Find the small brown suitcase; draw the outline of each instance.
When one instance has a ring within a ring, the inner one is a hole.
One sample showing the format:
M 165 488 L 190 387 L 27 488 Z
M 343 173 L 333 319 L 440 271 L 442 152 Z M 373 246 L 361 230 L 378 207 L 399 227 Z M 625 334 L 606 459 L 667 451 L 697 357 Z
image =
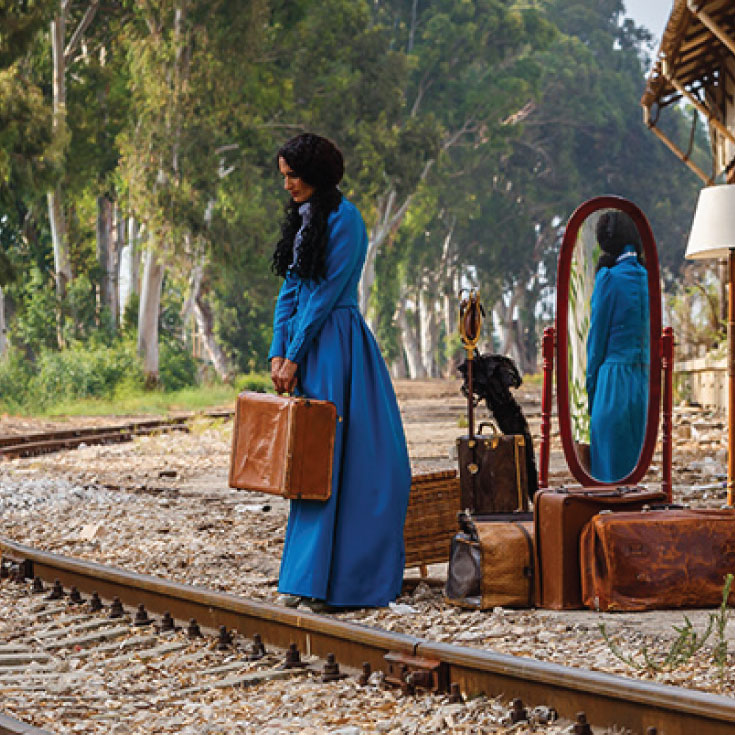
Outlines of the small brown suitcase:
M 525 437 L 521 435 L 507 435 L 500 433 L 491 423 L 482 423 L 479 427 L 479 433 L 472 438 L 465 436 L 457 439 L 458 457 L 460 472 L 461 508 L 477 515 L 486 515 L 500 512 L 527 511 L 529 507 L 525 448 Z M 482 429 L 486 426 L 492 426 L 495 432 L 492 436 L 482 436 Z
M 534 607 L 534 569 L 533 528 L 532 515 L 528 513 L 507 514 L 495 517 L 470 520 L 465 514 L 461 514 L 460 521 L 461 530 L 452 540 L 445 590 L 445 598 L 449 603 L 466 608 L 486 610 L 497 606 L 521 608 Z
M 245 391 L 237 397 L 229 477 L 230 487 L 274 494 L 293 499 L 327 500 L 331 495 L 333 453 L 337 417 L 335 405 L 328 401 L 317 400 Z
M 688 607 L 712 607 L 721 604 L 726 574 L 735 572 L 735 511 L 730 509 L 712 510 L 679 509 L 597 514 L 591 519 L 582 532 L 580 546 L 581 580 L 583 601 L 586 606 L 603 611 L 628 611 Z M 735 600 L 734 590 L 730 595 L 730 602 Z
M 578 609 L 582 607 L 579 555 L 579 540 L 582 529 L 593 516 L 602 510 L 641 510 L 644 505 L 665 502 L 665 494 L 661 491 L 632 487 L 579 488 L 541 490 L 535 495 L 534 515 L 537 562 L 537 606 L 550 609 Z

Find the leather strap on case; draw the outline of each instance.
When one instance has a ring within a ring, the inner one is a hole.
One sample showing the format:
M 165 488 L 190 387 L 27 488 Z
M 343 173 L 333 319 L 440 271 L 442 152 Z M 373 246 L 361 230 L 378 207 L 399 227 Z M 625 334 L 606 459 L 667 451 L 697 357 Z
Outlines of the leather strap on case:
M 521 522 L 514 522 L 514 525 L 520 529 L 527 542 L 529 554 L 529 566 L 524 569 L 525 572 L 529 579 L 529 594 L 528 605 L 530 608 L 534 607 L 535 585 L 534 543 L 533 539 Z
M 523 496 L 521 479 L 520 454 L 520 449 L 522 446 L 525 450 L 525 442 L 524 437 L 516 434 L 514 444 L 514 451 L 515 463 L 518 505 L 517 510 L 522 512 L 525 508 L 523 501 Z

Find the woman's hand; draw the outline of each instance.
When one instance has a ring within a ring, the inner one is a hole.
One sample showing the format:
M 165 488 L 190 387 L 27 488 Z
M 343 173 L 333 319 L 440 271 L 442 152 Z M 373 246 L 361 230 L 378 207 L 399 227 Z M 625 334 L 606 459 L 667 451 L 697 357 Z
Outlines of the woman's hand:
M 279 388 L 278 379 L 278 375 L 284 358 L 280 357 L 272 357 L 270 364 L 270 376 L 274 387 L 277 392 L 282 392 Z
M 298 364 L 285 358 L 282 358 L 274 383 L 277 391 L 291 394 L 296 386 L 297 379 L 296 375 L 298 368 Z

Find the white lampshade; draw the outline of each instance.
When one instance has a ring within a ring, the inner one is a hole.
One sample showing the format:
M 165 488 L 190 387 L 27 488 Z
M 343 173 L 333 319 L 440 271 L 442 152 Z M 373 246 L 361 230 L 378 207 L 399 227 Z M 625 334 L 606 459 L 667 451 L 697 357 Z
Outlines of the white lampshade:
M 715 185 L 701 189 L 695 213 L 685 256 L 688 259 L 721 258 L 727 257 L 730 249 L 735 248 L 735 183 L 725 185 Z

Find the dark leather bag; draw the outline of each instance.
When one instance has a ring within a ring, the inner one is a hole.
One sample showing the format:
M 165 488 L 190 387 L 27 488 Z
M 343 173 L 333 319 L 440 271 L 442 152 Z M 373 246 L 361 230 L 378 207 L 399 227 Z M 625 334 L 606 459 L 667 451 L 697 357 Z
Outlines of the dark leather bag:
M 533 607 L 534 601 L 534 560 L 532 515 L 528 513 L 502 514 L 496 517 L 479 520 L 460 513 L 460 532 L 452 539 L 445 591 L 445 598 L 449 603 L 465 608 L 487 610 L 497 606 L 523 608 Z
M 229 477 L 229 487 L 273 494 L 292 499 L 326 500 L 331 496 L 333 455 L 337 414 L 335 404 L 326 401 L 245 391 L 239 395 L 236 403 Z
M 721 604 L 726 574 L 735 572 L 735 510 L 727 509 L 714 510 L 698 509 L 654 510 L 640 512 L 606 513 L 594 516 L 583 530 L 580 543 L 582 594 L 585 606 L 603 611 L 632 611 L 667 608 L 694 607 L 713 607 Z M 735 590 L 730 596 L 731 604 L 735 597 Z
M 646 505 L 665 502 L 665 495 L 662 491 L 637 487 L 621 487 L 587 488 L 578 487 L 540 490 L 535 496 L 534 511 L 535 536 L 537 559 L 537 604 L 541 607 L 551 609 L 582 609 L 581 578 L 579 558 L 579 546 L 582 529 L 594 515 L 603 510 L 619 511 L 640 510 Z
M 490 423 L 481 423 L 477 435 L 471 438 L 467 436 L 457 439 L 458 457 L 460 473 L 461 507 L 473 514 L 483 515 L 501 512 L 527 511 L 529 507 L 525 448 L 525 437 L 521 435 L 506 435 L 501 433 Z M 493 436 L 482 436 L 483 427 L 493 427 Z

